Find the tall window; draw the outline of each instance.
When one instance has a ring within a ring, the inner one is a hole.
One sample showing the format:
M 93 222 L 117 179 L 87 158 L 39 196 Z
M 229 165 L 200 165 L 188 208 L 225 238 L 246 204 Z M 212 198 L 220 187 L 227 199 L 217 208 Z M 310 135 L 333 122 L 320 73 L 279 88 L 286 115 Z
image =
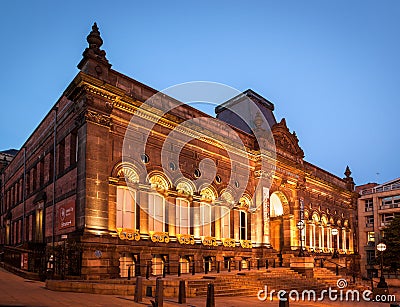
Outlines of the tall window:
M 230 209 L 227 207 L 220 207 L 221 209 L 221 237 L 224 238 L 229 238 L 231 237 L 230 232 Z
M 164 199 L 161 195 L 153 193 L 149 194 L 149 211 L 148 209 L 149 217 L 149 230 L 152 231 L 164 231 L 165 227 L 165 203 Z
M 178 199 L 180 198 L 176 199 L 176 233 L 181 234 L 188 234 L 190 229 L 190 209 L 189 202 L 185 199 Z
M 201 203 L 200 206 L 200 235 L 203 236 L 211 236 L 211 207 L 210 205 L 205 203 Z
M 135 229 L 136 225 L 135 218 L 136 196 L 136 192 L 128 189 L 127 187 L 117 187 L 117 216 L 116 227 L 119 228 Z
M 239 231 L 240 240 L 246 240 L 247 238 L 247 213 L 244 211 L 239 211 L 240 215 L 240 233 Z

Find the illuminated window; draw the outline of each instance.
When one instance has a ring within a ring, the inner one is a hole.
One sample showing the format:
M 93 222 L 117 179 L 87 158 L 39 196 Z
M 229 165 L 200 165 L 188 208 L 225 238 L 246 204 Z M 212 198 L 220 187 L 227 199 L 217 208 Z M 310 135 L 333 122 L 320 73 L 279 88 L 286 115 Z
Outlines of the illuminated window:
M 189 234 L 190 226 L 190 208 L 188 200 L 180 198 L 176 199 L 176 233 L 181 234 Z
M 231 237 L 230 232 L 230 209 L 227 207 L 221 207 L 221 237 L 224 238 L 229 238 Z
M 153 193 L 152 193 L 150 194 L 149 195 L 149 208 L 148 212 L 149 216 L 149 230 L 152 231 L 164 231 L 165 227 L 165 203 L 164 199 L 161 195 Z
M 203 236 L 211 236 L 211 207 L 210 205 L 205 203 L 201 203 L 200 206 L 200 235 Z
M 375 233 L 373 232 L 367 232 L 367 242 L 370 246 L 371 245 L 375 242 Z
M 135 229 L 136 225 L 135 220 L 136 220 L 135 216 L 136 198 L 136 193 L 134 190 L 130 190 L 126 187 L 117 187 L 117 216 L 116 227 L 119 228 Z

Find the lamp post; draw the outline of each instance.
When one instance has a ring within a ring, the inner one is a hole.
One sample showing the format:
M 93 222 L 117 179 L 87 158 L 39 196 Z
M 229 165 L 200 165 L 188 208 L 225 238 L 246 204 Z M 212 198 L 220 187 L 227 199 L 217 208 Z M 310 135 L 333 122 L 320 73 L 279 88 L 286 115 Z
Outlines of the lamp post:
M 299 257 L 304 257 L 305 255 L 304 256 L 303 245 L 303 240 L 302 231 L 304 228 L 304 221 L 300 220 L 297 224 L 297 228 L 299 229 L 300 243 L 300 250 L 298 256 Z
M 382 243 L 380 243 L 377 245 L 377 249 L 380 253 L 381 261 L 380 266 L 381 274 L 379 283 L 377 284 L 377 288 L 388 288 L 388 286 L 383 275 L 383 253 L 386 249 L 386 244 Z
M 338 240 L 333 241 L 336 242 L 335 245 L 334 252 L 332 256 L 332 259 L 336 258 L 340 258 L 338 256 L 337 249 L 337 245 L 336 247 L 337 241 Z M 338 234 L 339 233 L 337 229 L 335 228 L 333 228 L 331 232 L 331 233 L 333 237 L 334 235 L 335 239 Z

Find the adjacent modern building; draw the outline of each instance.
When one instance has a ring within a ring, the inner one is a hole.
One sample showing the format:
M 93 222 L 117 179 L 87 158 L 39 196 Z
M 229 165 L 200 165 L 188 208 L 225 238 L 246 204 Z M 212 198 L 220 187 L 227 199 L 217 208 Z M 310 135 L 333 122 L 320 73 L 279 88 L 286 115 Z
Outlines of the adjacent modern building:
M 288 258 L 298 253 L 301 245 L 308 254 L 329 257 L 336 251 L 342 257 L 352 257 L 357 245 L 355 217 L 358 196 L 348 166 L 342 179 L 306 161 L 296 134 L 290 131 L 284 119 L 275 121 L 274 104 L 250 89 L 216 107 L 217 119 L 226 123 L 238 138 L 233 140 L 225 128 L 216 129 L 203 124 L 181 125 L 186 120 L 212 117 L 188 105 L 180 104 L 159 118 L 157 104 L 151 108 L 141 108 L 145 102 L 158 91 L 112 69 L 104 50 L 100 49 L 102 42 L 96 23 L 87 38 L 89 44 L 78 67 L 78 73 L 2 174 L 1 196 L 0 242 L 6 263 L 19 269 L 40 274 L 49 269 L 60 275 L 90 279 L 118 278 L 127 276 L 129 268 L 136 274 L 160 274 L 164 271 L 185 273 L 216 269 L 227 270 L 232 265 L 247 266 L 280 256 L 286 266 Z M 247 113 L 252 130 L 231 113 L 232 106 L 247 103 L 249 98 L 259 111 Z M 127 130 L 130 123 L 132 145 L 128 157 L 122 155 Z M 164 147 L 172 130 L 190 139 L 186 142 L 176 141 Z M 268 139 L 260 119 L 264 115 L 273 136 Z M 260 164 L 265 158 L 275 167 L 265 170 Z M 216 173 L 204 171 L 206 161 L 215 167 Z M 146 147 L 134 146 L 146 137 Z M 261 142 L 272 145 L 265 150 L 261 150 Z M 132 125 L 131 120 L 134 114 L 140 119 Z M 232 162 L 231 152 L 238 160 Z M 167 97 L 163 97 L 168 103 L 174 103 Z
M 356 189 L 360 196 L 358 203 L 358 217 L 359 239 L 359 251 L 361 258 L 361 273 L 368 276 L 374 276 L 378 273 L 375 259 L 377 255 L 377 246 L 384 235 L 384 228 L 389 225 L 391 221 L 395 216 L 400 214 L 400 178 L 398 178 L 382 184 L 373 183 L 357 186 Z

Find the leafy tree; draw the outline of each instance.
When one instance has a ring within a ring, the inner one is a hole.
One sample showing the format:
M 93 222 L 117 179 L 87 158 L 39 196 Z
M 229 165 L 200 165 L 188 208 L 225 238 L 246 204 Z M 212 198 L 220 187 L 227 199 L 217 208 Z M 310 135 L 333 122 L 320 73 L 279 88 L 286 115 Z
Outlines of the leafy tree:
M 383 258 L 384 266 L 390 266 L 392 270 L 396 271 L 396 270 L 400 268 L 400 215 L 396 215 L 392 221 L 389 226 L 384 229 L 384 234 L 383 241 L 386 245 L 387 249 L 383 254 Z

